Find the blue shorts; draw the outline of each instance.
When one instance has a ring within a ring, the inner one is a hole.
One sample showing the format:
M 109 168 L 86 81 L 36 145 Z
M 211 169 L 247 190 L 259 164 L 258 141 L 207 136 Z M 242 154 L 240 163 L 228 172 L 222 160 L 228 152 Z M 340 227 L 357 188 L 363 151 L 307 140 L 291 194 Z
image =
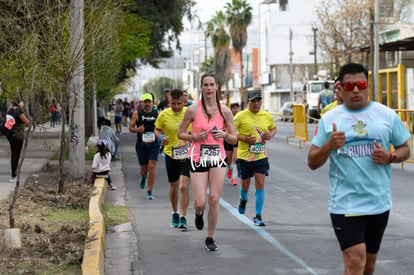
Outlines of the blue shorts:
M 158 156 L 160 148 L 160 144 L 157 141 L 152 143 L 148 143 L 136 142 L 136 146 L 135 148 L 138 159 L 139 165 L 147 165 L 149 161 L 149 160 L 153 160 L 158 161 Z
M 270 175 L 269 174 L 269 170 L 270 166 L 269 165 L 268 158 L 264 158 L 259 160 L 253 161 L 248 161 L 240 159 L 236 159 L 236 163 L 237 167 L 238 177 L 243 180 L 246 179 L 253 177 L 255 173 L 263 174 L 266 176 Z
M 121 123 L 122 121 L 122 116 L 115 116 L 115 122 L 117 123 Z
M 190 168 L 190 160 L 188 159 L 177 160 L 172 158 L 166 154 L 165 155 L 165 163 L 167 172 L 168 180 L 171 183 L 176 181 L 180 178 L 180 174 L 185 176 L 190 177 L 190 172 L 189 174 Z

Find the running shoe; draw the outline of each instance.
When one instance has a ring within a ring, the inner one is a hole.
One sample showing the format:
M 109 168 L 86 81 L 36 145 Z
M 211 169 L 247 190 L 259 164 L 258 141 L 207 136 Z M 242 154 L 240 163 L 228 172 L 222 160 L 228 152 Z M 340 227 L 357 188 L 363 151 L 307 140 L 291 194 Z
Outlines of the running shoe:
M 16 183 L 17 179 L 17 177 L 10 177 L 9 182 L 14 183 Z
M 180 217 L 178 213 L 174 213 L 173 212 L 172 217 L 171 227 L 175 228 L 179 228 L 178 227 L 180 223 Z
M 142 176 L 140 182 L 140 188 L 143 189 L 145 188 L 146 182 L 146 176 Z
M 181 216 L 179 222 L 179 228 L 182 229 L 186 229 L 184 230 L 188 229 L 187 220 L 188 219 L 184 216 Z
M 256 215 L 253 219 L 255 225 L 258 226 L 265 226 L 265 222 L 262 219 L 261 215 L 257 214 L 259 215 Z
M 240 202 L 238 206 L 238 210 L 240 214 L 244 214 L 245 213 L 247 200 L 240 199 Z
M 232 170 L 233 170 L 230 166 L 228 169 L 227 176 L 230 180 L 232 177 Z
M 206 249 L 209 251 L 217 251 L 218 249 L 218 248 L 215 243 L 212 237 L 207 237 L 205 240 Z
M 152 195 L 152 191 L 147 191 L 147 194 L 146 199 L 149 200 L 153 200 L 154 198 L 153 193 Z
M 231 181 L 233 186 L 236 186 L 237 185 L 237 181 L 234 177 Z
M 203 217 L 203 213 L 200 215 L 195 214 L 195 223 L 196 227 L 198 230 L 202 230 L 204 225 Z

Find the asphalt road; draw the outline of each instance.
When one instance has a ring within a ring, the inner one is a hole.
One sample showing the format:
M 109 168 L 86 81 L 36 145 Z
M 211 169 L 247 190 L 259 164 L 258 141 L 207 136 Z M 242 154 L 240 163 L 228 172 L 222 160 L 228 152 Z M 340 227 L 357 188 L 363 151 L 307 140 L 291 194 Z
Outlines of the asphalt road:
M 159 156 L 156 184 L 153 193 L 156 200 L 150 201 L 145 199 L 145 190 L 139 189 L 139 168 L 135 152 L 135 135 L 128 133 L 121 134 L 122 167 L 125 179 L 125 196 L 132 220 L 133 228 L 129 250 L 131 261 L 128 274 L 343 274 L 342 256 L 331 226 L 327 209 L 328 187 L 328 164 L 315 171 L 311 171 L 307 166 L 307 154 L 310 143 L 305 143 L 301 150 L 294 139 L 287 144 L 284 137 L 293 134 L 292 123 L 277 122 L 277 136 L 267 144 L 271 166 L 270 175 L 266 179 L 266 194 L 263 218 L 267 224 L 266 228 L 253 226 L 252 218 L 254 214 L 254 185 L 249 191 L 246 215 L 240 215 L 237 211 L 239 196 L 239 186 L 233 187 L 227 177 L 222 195 L 219 221 L 214 237 L 219 248 L 218 252 L 207 252 L 204 245 L 207 230 L 198 231 L 194 225 L 194 211 L 191 200 L 188 215 L 190 229 L 186 233 L 171 227 L 171 208 L 168 196 L 168 186 L 163 157 Z M 414 204 L 413 199 L 414 187 L 412 183 L 414 172 L 414 165 L 406 164 L 403 171 L 398 163 L 393 168 L 393 198 L 394 204 L 376 267 L 376 274 L 413 274 L 412 257 L 414 219 L 413 208 Z M 308 129 L 311 137 L 314 131 L 315 124 L 311 124 Z

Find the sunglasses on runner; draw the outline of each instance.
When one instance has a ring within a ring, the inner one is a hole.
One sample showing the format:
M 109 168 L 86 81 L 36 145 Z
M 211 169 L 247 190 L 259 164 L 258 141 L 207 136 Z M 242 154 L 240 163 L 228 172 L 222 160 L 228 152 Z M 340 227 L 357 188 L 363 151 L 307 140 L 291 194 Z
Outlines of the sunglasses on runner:
M 341 86 L 343 87 L 344 91 L 353 91 L 356 85 L 359 91 L 360 90 L 366 89 L 368 86 L 368 82 L 366 81 L 360 81 L 356 82 L 350 82 L 342 83 Z

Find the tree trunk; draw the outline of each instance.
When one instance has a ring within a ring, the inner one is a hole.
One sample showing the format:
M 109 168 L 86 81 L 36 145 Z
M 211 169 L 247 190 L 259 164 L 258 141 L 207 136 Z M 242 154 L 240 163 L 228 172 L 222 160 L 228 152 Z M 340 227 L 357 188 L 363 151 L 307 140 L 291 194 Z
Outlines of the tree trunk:
M 17 199 L 20 186 L 20 178 L 21 170 L 24 160 L 26 150 L 30 136 L 32 128 L 32 124 L 33 122 L 31 121 L 28 129 L 24 136 L 24 142 L 22 150 L 21 155 L 17 169 L 17 175 L 16 184 L 13 196 L 9 206 L 9 222 L 10 228 L 14 228 L 15 224 L 14 213 L 14 209 L 15 203 Z
M 240 88 L 241 106 L 241 110 L 243 110 L 245 105 L 245 98 L 244 87 L 243 70 L 243 50 L 240 50 L 240 64 L 241 62 L 240 68 L 240 72 L 241 84 Z
M 62 119 L 61 128 L 60 139 L 59 160 L 59 178 L 58 182 L 57 191 L 56 189 L 57 194 L 63 194 L 64 192 L 64 181 L 63 176 L 64 162 L 67 149 L 66 142 L 65 127 L 67 119 L 66 111 L 62 113 Z M 65 104 L 65 108 L 61 108 L 66 110 L 67 106 Z

